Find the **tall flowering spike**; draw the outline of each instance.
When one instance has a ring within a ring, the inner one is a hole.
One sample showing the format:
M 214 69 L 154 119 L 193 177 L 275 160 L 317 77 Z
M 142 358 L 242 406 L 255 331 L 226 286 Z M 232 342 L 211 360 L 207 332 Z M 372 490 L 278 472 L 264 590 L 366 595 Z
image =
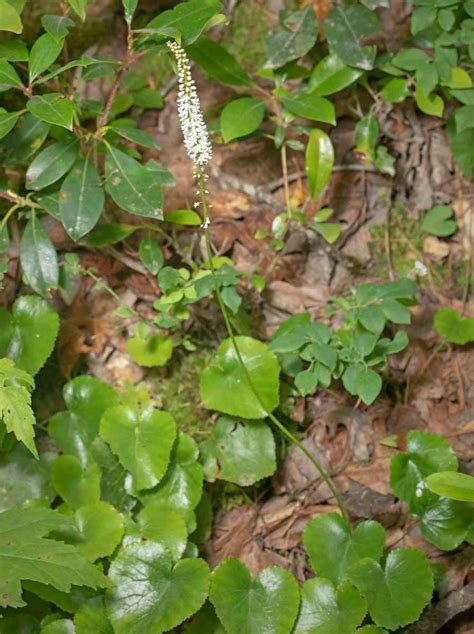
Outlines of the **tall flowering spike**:
M 181 46 L 176 41 L 168 41 L 168 46 L 175 56 L 177 64 L 179 88 L 178 93 L 178 113 L 183 134 L 185 147 L 189 156 L 195 165 L 201 167 L 207 164 L 212 157 L 212 148 L 194 81 L 191 74 L 191 68 L 188 56 Z

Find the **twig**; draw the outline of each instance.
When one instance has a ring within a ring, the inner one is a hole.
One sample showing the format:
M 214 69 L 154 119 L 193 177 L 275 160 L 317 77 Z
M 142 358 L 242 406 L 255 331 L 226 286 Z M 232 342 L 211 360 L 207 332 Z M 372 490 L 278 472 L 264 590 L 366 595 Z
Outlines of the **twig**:
M 391 241 L 390 243 L 391 233 L 391 207 L 389 207 L 387 214 L 387 219 L 385 227 L 384 236 L 385 250 L 387 261 L 388 271 L 389 275 L 389 279 L 393 281 L 395 278 L 393 267 L 391 247 Z

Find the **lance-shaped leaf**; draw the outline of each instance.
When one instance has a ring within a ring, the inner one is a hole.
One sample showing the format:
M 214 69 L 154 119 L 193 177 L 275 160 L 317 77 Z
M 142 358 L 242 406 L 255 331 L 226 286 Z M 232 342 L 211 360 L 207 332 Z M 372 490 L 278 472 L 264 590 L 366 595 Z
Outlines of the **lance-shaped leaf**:
M 19 117 L 19 113 L 13 112 L 7 112 L 4 108 L 0 108 L 0 139 L 4 137 L 12 130 L 16 123 Z
M 207 595 L 209 584 L 209 570 L 207 564 L 201 559 L 184 559 L 173 566 L 170 560 L 163 556 L 161 544 L 152 541 L 144 542 L 128 538 L 110 567 L 109 576 L 113 584 L 113 589 L 107 592 L 107 609 L 115 634 L 128 634 L 132 632 L 143 634 L 158 634 L 172 629 L 191 616 L 203 605 Z
M 0 59 L 0 93 L 11 89 L 12 88 L 23 88 L 23 84 L 14 67 L 4 59 Z
M 69 236 L 74 240 L 78 240 L 92 229 L 100 218 L 104 205 L 104 193 L 100 177 L 92 160 L 88 157 L 78 160 L 63 182 L 60 192 L 59 201 L 59 206 L 63 225 Z
M 7 357 L 13 360 L 20 369 L 24 370 L 33 376 L 39 371 L 52 352 L 59 328 L 59 320 L 55 311 L 43 300 L 36 296 L 23 296 L 16 300 L 13 306 L 11 315 L 6 309 L 0 307 L 0 356 Z
M 62 39 L 58 41 L 48 33 L 45 33 L 36 40 L 31 50 L 29 60 L 29 77 L 31 82 L 32 82 L 52 65 L 61 52 L 63 46 L 64 40 Z
M 322 130 L 316 129 L 311 131 L 306 151 L 306 171 L 308 179 L 308 185 L 311 197 L 316 198 L 328 184 L 334 162 L 334 150 L 329 136 Z
M 59 142 L 51 144 L 37 155 L 28 168 L 26 175 L 26 188 L 36 191 L 40 190 L 54 183 L 67 173 L 74 163 L 78 154 L 79 146 L 76 140 L 71 141 L 73 142 L 67 143 Z
M 44 15 L 41 19 L 42 25 L 46 31 L 58 44 L 67 36 L 69 31 L 68 27 L 73 27 L 75 22 L 66 16 L 52 15 Z
M 286 634 L 291 631 L 298 612 L 299 602 L 299 588 L 293 576 L 287 571 L 281 568 L 274 567 L 263 569 L 253 582 L 246 565 L 235 559 L 227 559 L 216 568 L 212 575 L 210 594 L 210 598 L 222 623 L 229 634 L 260 634 L 265 631 L 274 634 Z
M 30 286 L 38 293 L 45 296 L 51 288 L 56 288 L 58 283 L 59 270 L 57 256 L 55 249 L 47 233 L 34 213 L 32 217 L 25 227 L 20 244 L 20 260 L 24 274 Z
M 107 191 L 118 206 L 132 214 L 159 219 L 163 218 L 162 208 L 163 204 L 163 196 L 160 183 L 153 173 L 133 158 L 112 146 L 108 145 L 107 150 L 105 167 Z
M 328 123 L 332 125 L 336 124 L 335 115 L 335 110 L 331 101 L 315 94 L 303 94 L 295 97 L 288 93 L 282 97 L 283 106 L 293 115 L 316 121 Z
M 21 117 L 19 124 L 2 142 L 3 163 L 7 165 L 13 165 L 23 162 L 36 152 L 41 146 L 45 140 L 50 129 L 50 125 L 28 113 Z
M 74 107 L 72 101 L 64 97 L 59 93 L 48 93 L 48 94 L 33 96 L 27 103 L 27 109 L 36 117 L 48 123 L 72 130 Z
M 182 39 L 185 44 L 190 44 L 197 40 L 202 33 L 212 24 L 224 17 L 218 15 L 222 7 L 220 0 L 190 0 L 184 3 L 179 4 L 173 9 L 161 13 L 149 23 L 144 31 L 150 30 L 154 30 L 157 34 L 152 38 L 156 41 L 163 41 L 171 35 L 181 34 Z
M 21 581 L 29 580 L 47 584 L 63 592 L 68 592 L 73 584 L 96 588 L 104 585 L 104 578 L 97 568 L 83 558 L 75 547 L 60 542 L 42 537 L 52 531 L 61 529 L 67 521 L 65 517 L 54 511 L 42 508 L 22 508 L 16 507 L 0 514 L 0 606 L 20 607 L 26 605 L 21 596 Z
M 100 434 L 105 439 L 119 459 L 124 468 L 132 474 L 135 488 L 139 490 L 152 488 L 163 478 L 169 463 L 170 455 L 176 436 L 176 426 L 171 414 L 149 407 L 140 413 L 128 406 L 117 406 L 109 409 L 104 413 L 100 425 Z

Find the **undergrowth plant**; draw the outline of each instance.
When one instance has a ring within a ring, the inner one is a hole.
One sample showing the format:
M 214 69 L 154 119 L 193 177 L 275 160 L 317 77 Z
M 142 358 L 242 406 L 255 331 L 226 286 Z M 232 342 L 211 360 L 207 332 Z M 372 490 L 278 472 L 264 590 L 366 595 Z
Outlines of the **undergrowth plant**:
M 0 41 L 0 90 L 8 96 L 0 116 L 3 213 L 0 232 L 1 249 L 7 253 L 10 233 L 19 237 L 19 255 L 25 283 L 39 295 L 21 295 L 10 310 L 0 309 L 0 632 L 155 634 L 161 632 L 372 634 L 395 630 L 416 621 L 431 600 L 435 588 L 433 570 L 426 556 L 414 547 L 387 550 L 385 528 L 376 521 L 353 523 L 335 483 L 282 417 L 281 370 L 304 396 L 340 378 L 346 390 L 368 405 L 380 394 L 387 357 L 405 348 L 409 340 L 403 330 L 387 336 L 394 325 L 408 325 L 417 285 L 407 279 L 381 284 L 366 284 L 329 303 L 327 323 L 335 311 L 344 313 L 339 329 L 298 314 L 282 325 L 268 346 L 238 326 L 241 275 L 227 258 L 216 257 L 211 242 L 206 169 L 212 155 L 211 141 L 226 143 L 260 134 L 271 138 L 280 155 L 285 201 L 270 230 L 274 249 L 281 249 L 292 222 L 303 224 L 333 243 L 341 231 L 328 208 L 316 210 L 333 168 L 334 152 L 327 128 L 312 128 L 312 121 L 335 126 L 337 113 L 331 96 L 348 89 L 355 118 L 354 149 L 360 165 L 393 174 L 394 160 L 378 141 L 377 111 L 383 99 L 396 103 L 413 96 L 421 111 L 440 116 L 440 99 L 469 100 L 472 84 L 468 70 L 472 2 L 418 2 L 412 23 L 413 47 L 394 56 L 382 55 L 367 40 L 380 29 L 374 8 L 388 4 L 384 0 L 338 3 L 324 20 L 324 43 L 312 8 L 282 12 L 278 28 L 269 36 L 267 63 L 251 78 L 225 48 L 203 32 L 225 21 L 220 0 L 187 0 L 145 24 L 135 25 L 136 0 L 122 0 L 127 33 L 124 60 L 88 56 L 70 59 L 66 40 L 77 19 L 86 18 L 87 0 L 60 2 L 61 14 L 41 16 L 44 31 L 30 47 L 18 36 Z M 200 375 L 202 404 L 221 415 L 201 444 L 176 427 L 176 422 L 144 384 L 115 389 L 91 376 L 77 376 L 63 388 L 64 409 L 37 423 L 30 403 L 36 376 L 53 352 L 60 318 L 46 300 L 56 288 L 65 293 L 72 277 L 86 274 L 121 302 L 119 296 L 91 269 L 84 268 L 75 254 L 58 256 L 42 220 L 48 214 L 60 222 L 73 242 L 98 249 L 129 240 L 139 230 L 138 252 L 143 266 L 156 277 L 161 292 L 151 319 L 119 304 L 117 315 L 136 321 L 135 335 L 126 342 L 130 356 L 145 367 L 166 365 L 177 342 L 192 351 L 195 343 L 180 331 L 195 303 L 215 298 L 228 334 Z M 245 488 L 273 475 L 278 467 L 277 444 L 281 436 L 298 447 L 313 465 L 319 480 L 325 482 L 340 510 L 309 521 L 302 540 L 314 576 L 300 587 L 288 569 L 265 568 L 254 580 L 243 563 L 229 558 L 211 572 L 201 553 L 212 523 L 212 486 L 217 479 Z M 393 456 L 390 479 L 395 496 L 407 503 L 427 540 L 447 551 L 472 540 L 473 513 L 465 477 L 457 473 L 458 461 L 446 441 L 430 434 L 411 432 L 405 452 Z M 169 56 L 178 75 L 178 110 L 186 149 L 194 167 L 199 199 L 196 210 L 180 209 L 163 214 L 163 188 L 175 182 L 166 167 L 159 163 L 156 139 L 136 126 L 134 117 L 142 108 L 162 106 L 162 95 L 144 85 L 133 69 L 147 51 Z M 193 227 L 204 236 L 206 257 L 171 266 L 155 238 L 166 234 L 156 220 Z M 215 80 L 236 88 L 236 98 L 226 104 L 208 130 L 193 80 L 190 59 Z M 290 198 L 288 152 L 304 152 L 309 200 L 296 209 Z M 0 29 L 20 34 L 22 1 L 0 0 Z M 459 107 L 450 125 L 454 151 L 466 174 L 471 169 L 459 149 L 459 135 L 472 127 Z M 98 78 L 110 82 L 103 102 L 86 100 L 78 86 Z M 266 282 L 253 273 L 249 280 L 260 291 Z M 126 223 L 115 207 L 142 220 Z M 369 95 L 372 105 L 362 108 L 360 94 Z M 416 45 L 434 49 L 432 58 Z M 316 213 L 305 214 L 310 201 Z

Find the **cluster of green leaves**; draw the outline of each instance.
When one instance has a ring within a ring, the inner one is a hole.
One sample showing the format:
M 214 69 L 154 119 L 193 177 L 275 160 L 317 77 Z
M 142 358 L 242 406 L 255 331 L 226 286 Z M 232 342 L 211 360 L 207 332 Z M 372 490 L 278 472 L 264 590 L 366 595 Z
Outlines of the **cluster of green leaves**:
M 459 492 L 459 488 L 466 488 L 466 484 L 456 485 L 457 479 L 465 480 L 458 472 L 458 459 L 448 442 L 441 437 L 427 432 L 413 431 L 407 435 L 407 451 L 394 456 L 391 461 L 391 486 L 395 495 L 408 504 L 412 515 L 419 520 L 422 533 L 425 539 L 442 550 L 453 550 L 465 541 L 474 543 L 474 509 Z
M 410 312 L 408 306 L 413 303 L 417 284 L 405 278 L 399 281 L 382 284 L 361 284 L 349 298 L 333 298 L 334 305 L 344 311 L 344 318 L 340 329 L 332 330 L 324 323 L 311 323 L 309 314 L 294 315 L 278 328 L 269 347 L 278 354 L 285 372 L 292 377 L 300 394 L 306 395 L 321 387 L 328 388 L 334 379 L 340 379 L 348 392 L 360 398 L 365 404 L 370 405 L 382 390 L 382 380 L 379 373 L 386 365 L 387 356 L 402 351 L 408 344 L 408 337 L 404 331 L 400 331 L 391 339 L 382 336 L 384 330 L 389 323 L 406 325 L 410 323 Z

